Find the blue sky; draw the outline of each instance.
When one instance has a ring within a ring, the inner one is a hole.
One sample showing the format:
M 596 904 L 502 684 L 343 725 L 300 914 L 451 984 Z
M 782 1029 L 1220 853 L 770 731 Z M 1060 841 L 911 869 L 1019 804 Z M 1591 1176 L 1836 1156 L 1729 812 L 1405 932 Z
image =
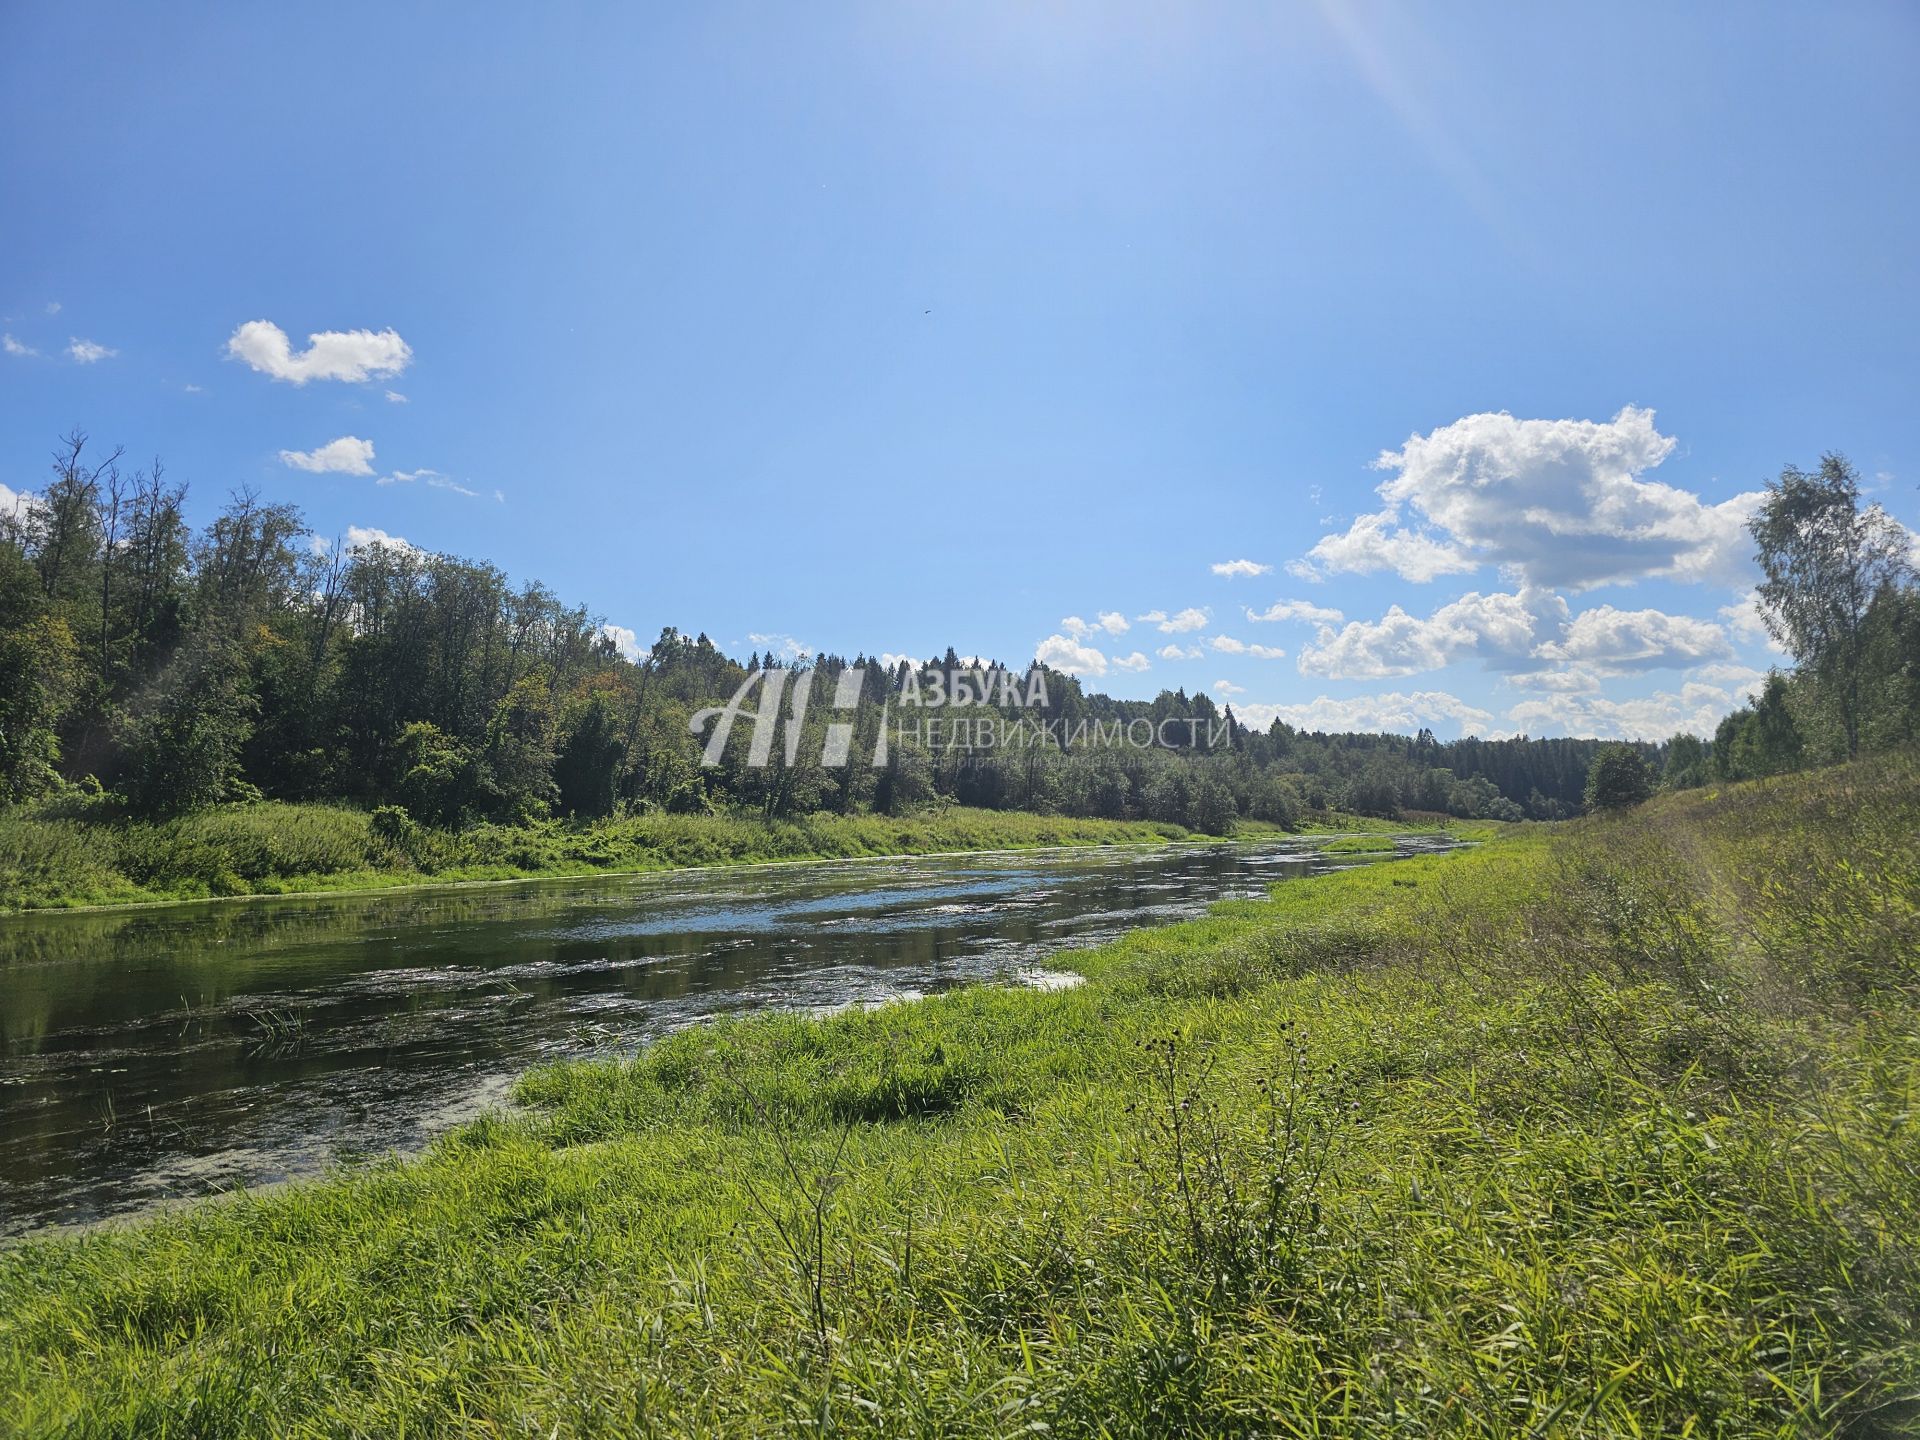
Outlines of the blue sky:
M 192 482 L 199 519 L 242 482 L 299 504 L 324 536 L 380 532 L 540 578 L 644 639 L 671 623 L 729 646 L 1047 657 L 1117 695 L 1207 689 L 1255 719 L 1479 732 L 1650 734 L 1711 723 L 1771 660 L 1741 604 L 1753 577 L 1738 520 L 1779 466 L 1843 449 L 1903 523 L 1920 526 L 1920 283 L 1912 260 L 1920 200 L 1920 12 L 1906 5 L 1691 7 L 887 5 L 782 7 L 8 6 L 0 31 L 0 486 L 37 488 L 55 437 L 75 424 Z

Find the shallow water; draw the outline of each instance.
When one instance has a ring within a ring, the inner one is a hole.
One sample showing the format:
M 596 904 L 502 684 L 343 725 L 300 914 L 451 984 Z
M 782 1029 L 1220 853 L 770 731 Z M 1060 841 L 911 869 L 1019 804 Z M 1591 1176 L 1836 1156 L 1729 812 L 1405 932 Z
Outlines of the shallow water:
M 513 1076 L 542 1061 L 630 1051 L 663 1032 L 718 1014 L 766 1008 L 823 1009 L 922 994 L 974 982 L 1035 983 L 1046 955 L 1198 913 L 1217 899 L 1261 895 L 1272 882 L 1327 867 L 1309 840 L 1241 845 L 1055 852 L 789 866 L 0 919 L 0 1234 L 97 1219 L 177 1197 L 311 1173 L 337 1161 L 417 1148 L 437 1133 L 503 1099 Z

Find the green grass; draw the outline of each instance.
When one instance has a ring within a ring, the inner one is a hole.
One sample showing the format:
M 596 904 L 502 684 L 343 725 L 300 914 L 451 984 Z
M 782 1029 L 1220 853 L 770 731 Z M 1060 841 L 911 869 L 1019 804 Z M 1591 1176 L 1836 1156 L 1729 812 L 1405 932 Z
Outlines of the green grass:
M 1180 827 L 1156 823 L 1077 819 L 956 807 L 909 817 L 813 815 L 776 823 L 730 817 L 653 815 L 588 824 L 482 825 L 454 833 L 409 826 L 400 835 L 383 835 L 366 813 L 337 805 L 265 803 L 212 810 L 165 822 L 99 822 L 15 814 L 0 815 L 0 911 L 358 889 L 801 860 L 1063 846 L 1157 843 L 1191 837 Z
M 1393 853 L 1398 848 L 1392 835 L 1387 834 L 1363 833 L 1341 836 L 1330 840 L 1320 847 L 1324 853 L 1333 855 L 1356 854 L 1382 854 Z
M 1920 973 L 1920 770 L 1897 759 L 1660 801 L 1625 816 L 1506 831 L 1475 850 L 1344 870 L 1064 959 L 1087 983 L 1050 993 L 979 989 L 820 1020 L 773 1016 L 682 1031 L 630 1062 L 555 1066 L 522 1081 L 522 1113 L 467 1125 L 422 1157 L 21 1248 L 0 1257 L 0 1425 L 24 1434 L 713 1434 L 1898 1435 L 1920 1425 Z

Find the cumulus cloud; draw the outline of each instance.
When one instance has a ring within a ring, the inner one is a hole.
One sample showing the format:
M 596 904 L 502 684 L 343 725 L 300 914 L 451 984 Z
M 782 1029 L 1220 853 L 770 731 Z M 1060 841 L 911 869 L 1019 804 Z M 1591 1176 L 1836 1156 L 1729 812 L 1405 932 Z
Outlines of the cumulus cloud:
M 409 404 L 409 396 L 392 390 L 386 390 L 385 395 L 387 402 L 395 404 Z
M 1171 642 L 1161 647 L 1156 653 L 1161 659 L 1172 661 L 1198 659 L 1203 657 L 1204 651 L 1198 646 L 1185 647 Z
M 1546 667 L 1583 666 L 1602 676 L 1659 668 L 1686 668 L 1728 656 L 1732 651 L 1723 627 L 1711 621 L 1649 609 L 1628 611 L 1604 604 L 1571 616 L 1565 600 L 1550 591 L 1530 589 L 1519 594 L 1470 592 L 1426 617 L 1414 616 L 1395 605 L 1378 621 L 1355 621 L 1338 630 L 1322 627 L 1315 642 L 1301 651 L 1301 672 L 1337 678 L 1382 678 L 1438 669 L 1461 660 L 1476 659 L 1493 668 L 1518 673 L 1542 666 L 1530 679 L 1535 688 L 1545 688 Z
M 1354 621 L 1340 630 L 1322 629 L 1316 641 L 1303 649 L 1298 664 L 1302 672 L 1336 678 L 1385 678 L 1441 668 L 1461 658 L 1476 656 L 1496 664 L 1511 665 L 1525 660 L 1534 650 L 1537 628 L 1557 623 L 1565 613 L 1564 601 L 1542 591 L 1523 594 L 1470 592 L 1425 618 L 1415 617 L 1395 604 L 1379 621 Z
M 1785 652 L 1768 630 L 1761 612 L 1758 591 L 1754 590 L 1736 602 L 1720 607 L 1718 613 L 1729 631 L 1743 643 L 1763 645 L 1781 655 Z
M 1271 573 L 1273 566 L 1244 559 L 1237 559 L 1230 561 L 1211 564 L 1210 570 L 1214 575 L 1229 578 L 1250 578 Z
M 1299 621 L 1320 625 L 1339 624 L 1344 618 L 1343 612 L 1337 609 L 1316 605 L 1308 601 L 1295 599 L 1277 602 L 1262 612 L 1250 607 L 1245 608 L 1246 619 L 1258 623 L 1276 623 L 1290 621 Z
M 1117 611 L 1099 612 L 1096 618 L 1097 625 L 1108 634 L 1116 637 L 1127 632 L 1131 627 L 1125 616 Z
M 600 633 L 612 642 L 617 652 L 627 661 L 637 663 L 647 656 L 647 648 L 641 644 L 635 631 L 630 628 L 607 623 L 600 626 Z
M 1117 657 L 1112 661 L 1113 667 L 1121 671 L 1144 672 L 1150 668 L 1150 661 L 1144 653 L 1136 651 L 1124 657 Z
M 1676 442 L 1656 430 L 1652 410 L 1628 406 L 1608 422 L 1519 420 L 1504 412 L 1468 416 L 1380 455 L 1375 467 L 1394 474 L 1378 488 L 1383 508 L 1356 520 L 1345 534 L 1327 536 L 1308 553 L 1309 568 L 1324 572 L 1392 570 L 1409 580 L 1423 581 L 1484 563 L 1508 567 L 1532 586 L 1576 589 L 1655 576 L 1730 584 L 1746 583 L 1752 573 L 1751 544 L 1744 528 L 1763 492 L 1749 492 L 1710 506 L 1694 493 L 1642 477 L 1668 458 Z
M 1508 719 L 1517 729 L 1529 733 L 1556 732 L 1597 738 L 1659 741 L 1681 732 L 1710 737 L 1727 711 L 1738 703 L 1727 687 L 1691 682 L 1678 690 L 1641 698 L 1613 699 L 1600 694 L 1556 694 L 1518 704 L 1508 712 Z
M 374 446 L 372 442 L 352 436 L 343 436 L 308 452 L 285 450 L 278 452 L 282 463 L 290 467 L 314 473 L 343 473 L 361 475 L 373 475 Z
M 1070 675 L 1095 677 L 1105 675 L 1109 667 L 1107 657 L 1100 650 L 1080 643 L 1080 638 L 1057 633 L 1044 640 L 1036 649 L 1035 658 L 1037 662 Z
M 253 320 L 240 325 L 227 342 L 227 355 L 276 380 L 302 385 L 314 380 L 336 380 L 354 382 L 397 375 L 411 362 L 412 351 L 393 329 L 377 332 L 366 330 L 310 333 L 306 350 L 295 353 L 286 332 L 267 320 Z
M 421 553 L 420 548 L 405 539 L 373 527 L 350 526 L 345 533 L 344 548 L 350 551 L 358 551 L 378 547 L 383 547 L 405 553 Z
M 1562 637 L 1539 646 L 1537 657 L 1551 661 L 1590 664 L 1607 673 L 1665 667 L 1680 668 L 1728 656 L 1730 647 L 1723 627 L 1708 621 L 1647 609 L 1628 611 L 1604 604 L 1573 616 Z
M 1312 548 L 1306 560 L 1290 563 L 1288 570 L 1298 578 L 1317 581 L 1326 573 L 1370 573 L 1387 570 L 1421 584 L 1447 574 L 1470 573 L 1481 564 L 1458 546 L 1436 539 L 1424 529 L 1408 529 L 1395 527 L 1398 511 L 1392 510 L 1357 517 L 1346 533 L 1325 536 Z
M 1189 607 L 1169 616 L 1160 611 L 1149 612 L 1149 616 L 1139 617 L 1144 620 L 1152 620 L 1161 632 L 1174 634 L 1187 633 L 1204 628 L 1209 618 L 1209 612 L 1205 609 Z
M 1393 692 L 1339 699 L 1323 695 L 1303 704 L 1249 704 L 1238 707 L 1237 713 L 1244 723 L 1264 728 L 1277 718 L 1299 730 L 1330 732 L 1378 732 L 1414 733 L 1423 728 L 1455 725 L 1461 734 L 1472 733 L 1488 738 L 1505 732 L 1493 731 L 1494 715 L 1444 691 L 1420 691 L 1409 693 Z
M 11 333 L 0 334 L 0 349 L 9 355 L 24 357 L 34 356 L 39 353 L 36 349 L 19 341 Z
M 1245 693 L 1245 688 L 1225 679 L 1215 681 L 1212 689 L 1225 696 L 1231 696 Z
M 71 359 L 80 364 L 93 364 L 103 359 L 115 357 L 119 353 L 116 349 L 101 345 L 89 340 L 77 337 L 71 337 L 66 352 Z
M 1223 653 L 1273 660 L 1284 658 L 1287 652 L 1281 648 L 1243 642 L 1233 637 L 1221 635 L 1213 637 L 1210 643 L 1213 650 Z

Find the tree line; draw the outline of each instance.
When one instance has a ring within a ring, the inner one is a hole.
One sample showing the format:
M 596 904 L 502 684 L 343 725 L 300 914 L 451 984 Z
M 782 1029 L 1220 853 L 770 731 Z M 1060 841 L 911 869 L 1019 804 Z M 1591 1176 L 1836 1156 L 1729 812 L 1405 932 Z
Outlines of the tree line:
M 1553 819 L 1578 812 L 1598 740 L 1461 738 L 1246 728 L 1205 694 L 1169 689 L 1150 701 L 1118 701 L 1044 667 L 1020 666 L 1017 687 L 963 681 L 1010 672 L 945 655 L 885 664 L 862 655 L 730 659 L 706 637 L 666 628 L 638 659 L 625 658 L 595 615 L 537 583 L 515 584 L 495 566 L 385 542 L 350 548 L 314 535 L 297 509 L 242 488 L 198 531 L 185 519 L 186 490 L 157 463 L 137 469 L 75 432 L 59 445 L 47 486 L 0 520 L 0 804 L 157 817 L 251 799 L 340 800 L 395 810 L 394 820 L 452 828 L 476 821 L 589 820 L 631 812 L 906 812 L 941 803 L 1171 822 L 1219 833 L 1241 816 L 1289 826 L 1315 811 Z M 1673 786 L 1770 773 L 1902 741 L 1912 735 L 1920 617 L 1898 527 L 1860 497 L 1846 462 L 1832 456 L 1816 474 L 1784 473 L 1755 523 L 1767 620 L 1800 661 L 1705 741 L 1688 735 L 1633 750 Z M 708 767 L 691 721 L 755 675 L 784 672 L 813 698 L 785 763 L 754 766 L 744 725 Z M 987 750 L 946 745 L 901 722 L 909 695 L 937 686 L 967 699 L 940 717 L 1053 727 L 1040 742 Z M 1145 722 L 1156 743 L 1088 748 L 1056 738 Z M 851 708 L 831 704 L 850 665 L 863 671 Z M 841 726 L 850 764 L 824 764 L 830 726 Z

